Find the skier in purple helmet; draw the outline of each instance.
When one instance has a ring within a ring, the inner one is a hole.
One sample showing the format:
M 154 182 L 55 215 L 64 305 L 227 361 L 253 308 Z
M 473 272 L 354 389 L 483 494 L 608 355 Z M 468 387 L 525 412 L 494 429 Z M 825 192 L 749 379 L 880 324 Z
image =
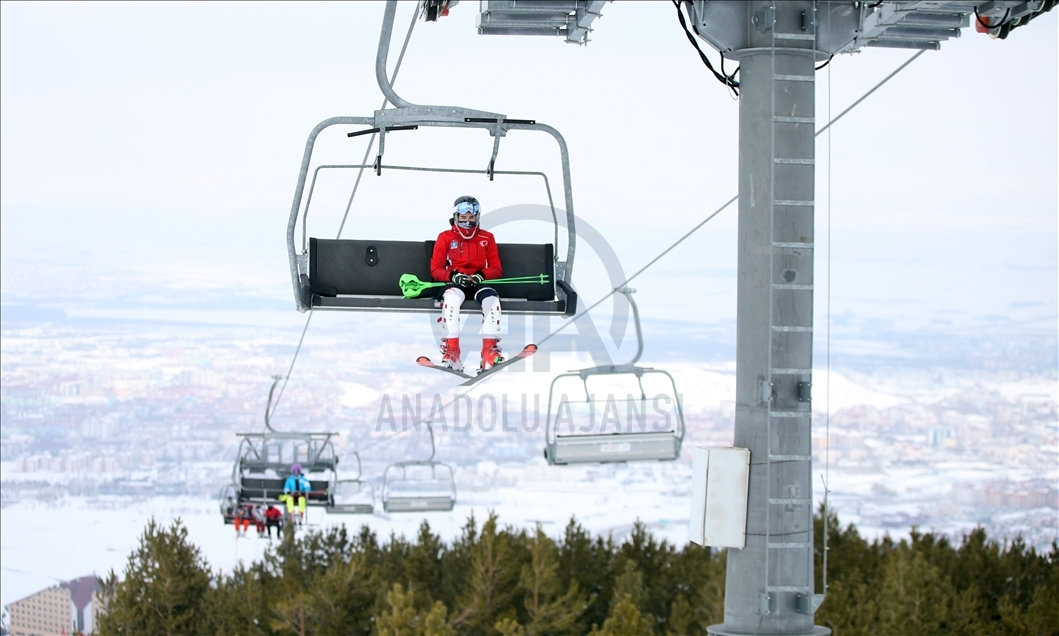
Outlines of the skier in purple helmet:
M 288 515 L 300 525 L 304 520 L 308 494 L 311 490 L 311 483 L 302 473 L 302 466 L 296 463 L 291 466 L 291 475 L 285 480 L 283 499 L 285 498 Z M 295 518 L 295 504 L 296 500 L 298 510 Z

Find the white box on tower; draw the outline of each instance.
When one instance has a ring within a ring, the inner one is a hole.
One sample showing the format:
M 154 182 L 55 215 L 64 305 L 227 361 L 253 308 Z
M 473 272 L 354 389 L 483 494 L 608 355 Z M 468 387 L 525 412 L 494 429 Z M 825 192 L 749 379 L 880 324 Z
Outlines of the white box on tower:
M 693 459 L 693 483 L 689 529 L 689 540 L 702 546 L 738 548 L 745 548 L 750 453 L 748 449 L 725 447 L 695 447 Z

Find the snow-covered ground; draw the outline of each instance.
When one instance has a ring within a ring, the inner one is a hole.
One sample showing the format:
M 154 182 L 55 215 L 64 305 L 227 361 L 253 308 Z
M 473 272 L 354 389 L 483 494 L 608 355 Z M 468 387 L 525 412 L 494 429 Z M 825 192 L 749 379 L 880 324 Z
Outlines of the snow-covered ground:
M 100 499 L 68 498 L 53 504 L 22 502 L 4 508 L 0 521 L 2 541 L 2 575 L 0 579 L 0 604 L 8 604 L 57 582 L 93 573 L 102 576 L 112 569 L 120 573 L 150 518 L 165 524 L 178 517 L 188 526 L 190 539 L 198 546 L 212 567 L 228 571 L 239 562 L 260 560 L 270 541 L 253 536 L 237 539 L 232 526 L 223 525 L 215 499 L 158 497 L 139 501 L 122 498 Z M 366 524 L 384 540 L 393 532 L 413 539 L 423 519 L 446 540 L 453 539 L 472 514 L 480 522 L 493 510 L 503 524 L 532 528 L 537 522 L 552 536 L 558 536 L 574 515 L 592 534 L 612 534 L 617 540 L 629 532 L 636 518 L 646 522 L 654 534 L 682 546 L 687 541 L 688 495 L 670 493 L 670 484 L 630 483 L 625 476 L 589 482 L 559 481 L 462 493 L 453 512 L 386 515 L 378 504 L 374 515 L 336 515 L 310 508 L 309 525 L 323 527 L 345 524 L 353 533 Z
M 424 518 L 446 542 L 456 536 L 472 513 L 479 522 L 494 510 L 502 523 L 531 529 L 537 523 L 556 538 L 573 516 L 590 532 L 622 540 L 637 519 L 645 523 L 654 535 L 680 547 L 687 543 L 687 524 L 690 508 L 690 467 L 683 463 L 595 467 L 495 467 L 494 482 L 516 482 L 504 487 L 460 484 L 456 508 L 448 513 L 385 514 L 377 502 L 374 515 L 336 515 L 310 508 L 310 526 L 318 528 L 344 524 L 353 532 L 367 524 L 384 541 L 392 532 L 412 539 Z M 150 517 L 164 524 L 180 517 L 212 567 L 228 571 L 239 562 L 260 560 L 270 542 L 253 536 L 237 539 L 231 526 L 222 524 L 215 499 L 207 497 L 93 498 L 68 497 L 51 504 L 24 500 L 4 507 L 0 520 L 1 553 L 0 602 L 4 605 L 55 583 L 91 573 L 105 575 L 111 568 L 120 573 Z M 907 537 L 912 526 L 956 536 L 982 523 L 993 536 L 1009 539 L 1016 533 L 1040 539 L 1059 535 L 1059 520 L 1054 509 L 1011 511 L 998 510 L 986 516 L 952 502 L 953 485 L 960 482 L 1031 478 L 1035 475 L 985 463 L 960 463 L 949 466 L 888 468 L 880 471 L 833 468 L 829 471 L 830 502 L 843 524 L 854 523 L 863 536 L 874 539 L 887 533 L 896 538 Z M 819 483 L 813 485 L 815 501 L 820 502 L 824 492 Z M 823 466 L 817 465 L 813 472 L 823 474 Z M 487 475 L 488 462 L 478 470 Z

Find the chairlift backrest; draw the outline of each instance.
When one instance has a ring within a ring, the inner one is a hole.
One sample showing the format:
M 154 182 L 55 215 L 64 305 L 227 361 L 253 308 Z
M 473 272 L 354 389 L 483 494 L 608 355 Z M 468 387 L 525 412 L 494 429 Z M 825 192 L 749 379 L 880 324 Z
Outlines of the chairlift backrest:
M 438 307 L 438 299 L 428 289 L 420 298 L 404 299 L 397 283 L 402 274 L 410 273 L 425 281 L 431 280 L 430 263 L 434 242 L 312 239 L 310 244 L 306 303 L 317 309 L 370 309 L 404 311 L 429 311 Z M 526 313 L 549 312 L 569 314 L 576 310 L 576 294 L 570 288 L 563 299 L 555 300 L 554 250 L 552 244 L 499 244 L 498 249 L 505 277 L 547 275 L 548 284 L 531 284 L 497 285 L 496 290 L 505 301 L 504 310 L 509 313 Z M 559 280 L 560 288 L 566 284 Z

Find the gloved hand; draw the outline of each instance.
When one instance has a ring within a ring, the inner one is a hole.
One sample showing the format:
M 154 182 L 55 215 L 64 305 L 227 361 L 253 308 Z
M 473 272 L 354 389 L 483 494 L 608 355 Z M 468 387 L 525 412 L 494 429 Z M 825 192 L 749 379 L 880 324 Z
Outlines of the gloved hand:
M 481 285 L 485 279 L 482 273 L 478 272 L 471 276 L 472 282 L 473 280 L 474 285 Z
M 460 272 L 453 272 L 451 276 L 451 282 L 461 288 L 466 288 L 473 285 L 473 281 L 471 277 Z

